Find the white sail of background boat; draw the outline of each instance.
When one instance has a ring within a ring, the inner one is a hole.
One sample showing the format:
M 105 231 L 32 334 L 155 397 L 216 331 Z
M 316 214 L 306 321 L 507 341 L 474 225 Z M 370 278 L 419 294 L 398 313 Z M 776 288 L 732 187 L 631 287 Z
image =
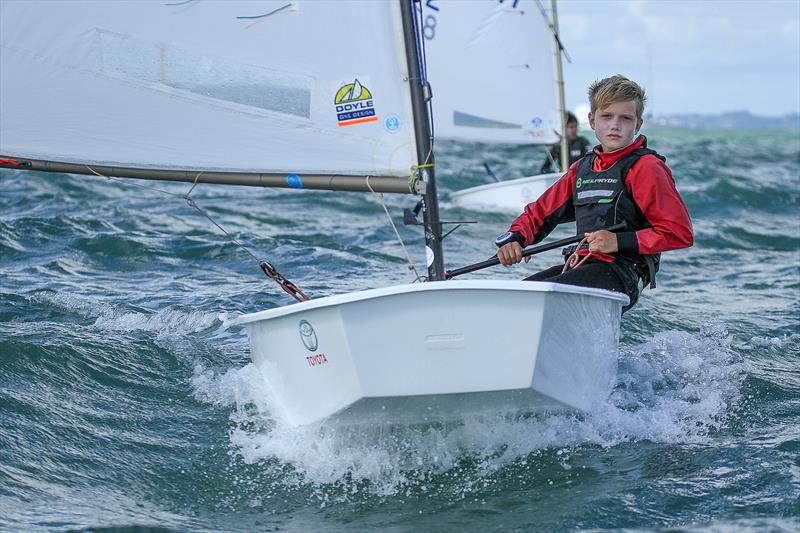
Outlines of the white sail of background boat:
M 427 77 L 434 90 L 434 123 L 436 138 L 487 143 L 532 144 L 552 144 L 558 141 L 557 131 L 561 129 L 552 33 L 532 0 L 481 1 L 459 0 L 429 1 L 422 28 L 427 64 Z
M 252 358 L 277 400 L 276 410 L 291 424 L 308 424 L 334 415 L 369 420 L 420 420 L 489 409 L 588 408 L 607 394 L 615 376 L 620 310 L 627 297 L 600 290 L 515 281 L 445 281 L 440 221 L 419 48 L 420 4 L 405 0 L 386 2 L 291 2 L 292 10 L 274 1 L 174 2 L 63 1 L 12 2 L 0 1 L 0 168 L 237 185 L 417 194 L 423 198 L 429 281 L 327 297 L 239 316 L 235 321 L 249 332 Z M 584 324 L 592 324 L 592 335 L 583 335 Z
M 559 97 L 559 69 L 557 63 L 561 51 L 548 21 L 541 12 L 541 1 L 531 0 L 479 1 L 463 0 L 433 1 L 427 2 L 431 8 L 424 20 L 423 30 L 428 68 L 428 79 L 434 87 L 434 125 L 437 139 L 463 140 L 491 144 L 513 144 L 520 145 L 553 144 L 559 141 L 558 131 L 562 131 L 563 97 Z M 452 203 L 459 206 L 499 208 L 519 213 L 526 204 L 535 200 L 563 174 L 550 173 L 483 185 L 455 192 L 451 196 Z

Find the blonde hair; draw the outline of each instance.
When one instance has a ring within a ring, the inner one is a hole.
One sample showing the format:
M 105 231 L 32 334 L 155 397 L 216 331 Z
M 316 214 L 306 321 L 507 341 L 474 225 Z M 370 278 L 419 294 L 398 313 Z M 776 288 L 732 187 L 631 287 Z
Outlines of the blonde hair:
M 644 89 L 636 83 L 621 75 L 618 74 L 613 76 L 597 81 L 590 85 L 588 91 L 588 95 L 592 114 L 598 109 L 602 109 L 613 103 L 635 100 L 636 108 L 637 118 L 642 119 L 646 97 Z

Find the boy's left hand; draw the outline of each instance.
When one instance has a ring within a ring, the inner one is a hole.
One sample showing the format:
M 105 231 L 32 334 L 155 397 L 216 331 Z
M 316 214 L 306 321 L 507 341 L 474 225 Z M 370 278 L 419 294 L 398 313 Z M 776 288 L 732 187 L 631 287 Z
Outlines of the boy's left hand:
M 591 252 L 610 253 L 614 253 L 618 251 L 618 243 L 616 234 L 605 230 L 601 230 L 585 234 Z

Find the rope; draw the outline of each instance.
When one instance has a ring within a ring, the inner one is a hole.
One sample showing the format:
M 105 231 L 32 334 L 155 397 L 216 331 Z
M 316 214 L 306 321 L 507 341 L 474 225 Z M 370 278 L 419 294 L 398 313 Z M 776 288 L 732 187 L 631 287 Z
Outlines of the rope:
M 184 195 L 179 194 L 149 186 L 146 186 L 141 184 L 125 181 L 122 179 L 104 175 L 98 172 L 89 166 L 85 166 L 89 171 L 98 176 L 106 179 L 110 181 L 115 181 L 127 186 L 131 186 L 149 190 L 172 196 L 180 198 L 184 198 Z
M 411 171 L 408 182 L 409 184 L 409 188 L 411 191 L 415 191 L 419 175 L 419 169 L 424 168 L 430 168 L 434 167 L 434 164 L 424 164 L 422 165 L 418 165 L 412 166 Z M 367 185 L 374 194 L 374 192 L 369 184 L 369 175 L 367 178 Z
M 376 193 L 373 189 L 370 183 L 370 176 L 367 176 L 366 183 L 371 192 L 375 196 L 382 207 L 397 238 L 406 256 L 409 270 L 414 272 L 416 277 L 414 281 L 416 282 L 423 279 L 418 273 L 412 258 L 408 251 L 390 214 L 384 200 L 382 193 Z M 431 164 L 426 166 L 432 166 Z
M 279 273 L 275 267 L 270 263 L 258 257 L 239 241 L 204 210 L 198 205 L 190 195 L 198 184 L 198 180 L 203 173 L 202 171 L 197 174 L 189 191 L 184 194 L 180 194 L 153 187 L 126 181 L 122 179 L 104 175 L 86 165 L 87 169 L 96 175 L 111 181 L 115 181 L 127 186 L 133 186 L 153 191 L 178 198 L 184 199 L 189 206 L 195 209 L 204 216 L 212 223 L 233 243 L 253 258 L 268 277 L 278 283 L 284 291 L 298 301 L 310 300 L 310 298 L 299 289 L 296 285 Z
M 588 237 L 584 237 L 579 243 L 576 249 L 569 257 L 565 263 L 561 273 L 564 273 L 571 269 L 577 268 L 587 261 L 592 255 L 591 251 L 581 259 L 578 252 L 581 248 L 587 241 Z

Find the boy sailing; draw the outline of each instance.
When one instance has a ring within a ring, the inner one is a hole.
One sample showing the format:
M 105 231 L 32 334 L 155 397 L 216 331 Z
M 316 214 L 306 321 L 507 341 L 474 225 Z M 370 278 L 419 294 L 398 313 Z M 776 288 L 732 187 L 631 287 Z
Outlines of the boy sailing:
M 523 247 L 542 241 L 559 223 L 576 221 L 578 235 L 585 235 L 584 241 L 572 250 L 565 250 L 568 261 L 535 274 L 525 279 L 600 288 L 628 294 L 631 303 L 622 312 L 632 307 L 638 299 L 641 284 L 655 287 L 655 275 L 663 252 L 693 245 L 693 230 L 687 209 L 675 186 L 672 174 L 663 157 L 648 147 L 646 137 L 639 135 L 646 98 L 644 91 L 638 84 L 618 74 L 593 83 L 588 90 L 591 110 L 587 118 L 600 144 L 591 152 L 571 165 L 567 173 L 537 200 L 526 206 L 523 212 L 496 241 L 500 263 L 507 266 L 521 261 Z M 603 229 L 622 222 L 627 223 L 627 229 L 616 234 Z

